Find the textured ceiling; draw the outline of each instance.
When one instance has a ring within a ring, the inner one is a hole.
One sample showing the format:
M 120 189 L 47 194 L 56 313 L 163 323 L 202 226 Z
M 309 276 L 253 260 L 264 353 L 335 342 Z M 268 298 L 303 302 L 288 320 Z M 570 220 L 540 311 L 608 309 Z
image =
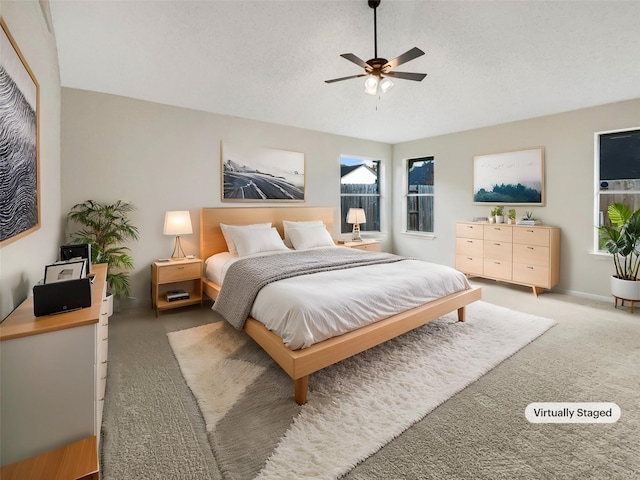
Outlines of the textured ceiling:
M 377 11 L 378 55 L 390 59 L 416 46 L 427 54 L 396 68 L 400 71 L 429 73 L 422 82 L 395 80 L 395 88 L 377 98 L 364 94 L 362 78 L 327 85 L 323 80 L 362 73 L 358 66 L 338 56 L 350 52 L 365 60 L 373 58 L 373 11 L 364 0 L 334 1 L 86 1 L 50 0 L 51 11 L 58 48 L 62 85 L 172 105 L 394 144 L 415 139 L 640 97 L 640 1 L 551 1 L 415 1 L 383 0 Z

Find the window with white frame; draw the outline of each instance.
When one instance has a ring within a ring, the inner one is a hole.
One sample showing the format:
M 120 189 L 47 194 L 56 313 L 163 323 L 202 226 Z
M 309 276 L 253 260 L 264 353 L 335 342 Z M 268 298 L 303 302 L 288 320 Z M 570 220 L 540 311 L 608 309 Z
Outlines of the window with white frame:
M 358 157 L 342 155 L 340 161 L 341 227 L 341 233 L 350 233 L 353 229 L 353 225 L 347 223 L 347 215 L 350 208 L 364 208 L 366 222 L 360 225 L 361 231 L 381 231 L 380 218 L 381 199 L 380 182 L 380 161 Z
M 622 203 L 626 205 L 633 211 L 640 209 L 640 128 L 600 132 L 595 133 L 594 149 L 595 155 L 595 195 L 594 224 L 599 226 L 604 225 L 610 225 L 607 213 L 608 205 L 615 203 Z M 597 229 L 594 229 L 594 251 L 602 251 L 602 243 Z
M 434 157 L 423 157 L 421 158 L 406 159 L 406 196 L 407 200 L 406 205 L 406 232 L 434 233 Z

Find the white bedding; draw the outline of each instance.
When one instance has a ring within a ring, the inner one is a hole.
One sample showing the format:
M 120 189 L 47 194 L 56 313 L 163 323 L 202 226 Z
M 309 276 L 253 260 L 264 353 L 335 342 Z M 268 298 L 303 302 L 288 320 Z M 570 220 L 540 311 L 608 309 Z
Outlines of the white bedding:
M 307 347 L 318 342 L 347 332 L 453 293 L 470 288 L 466 276 L 450 267 L 411 259 L 404 261 L 310 274 L 278 281 L 270 284 L 261 289 L 251 309 L 251 316 L 279 335 L 287 346 L 293 350 Z M 206 261 L 206 276 L 220 285 L 227 269 L 239 257 L 228 254 L 217 254 Z

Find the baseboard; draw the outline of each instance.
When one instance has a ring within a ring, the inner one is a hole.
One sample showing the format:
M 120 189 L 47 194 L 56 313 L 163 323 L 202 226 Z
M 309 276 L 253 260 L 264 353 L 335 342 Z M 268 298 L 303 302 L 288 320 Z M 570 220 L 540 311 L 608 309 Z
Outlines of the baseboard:
M 570 295 L 595 301 L 599 301 L 609 303 L 614 303 L 613 297 L 609 296 L 604 296 L 596 295 L 578 291 L 563 289 L 554 288 L 552 291 L 555 292 Z

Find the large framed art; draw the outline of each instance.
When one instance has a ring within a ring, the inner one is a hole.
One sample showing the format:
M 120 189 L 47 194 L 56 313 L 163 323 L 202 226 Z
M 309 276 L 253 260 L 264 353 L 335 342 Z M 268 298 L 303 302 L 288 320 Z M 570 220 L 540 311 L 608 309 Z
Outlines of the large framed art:
M 499 205 L 529 205 L 540 206 L 544 205 L 544 150 L 541 146 L 523 150 L 475 156 L 473 160 L 473 204 L 478 205 L 486 204 Z
M 266 201 L 305 201 L 305 158 L 304 153 L 265 148 L 259 148 L 236 144 L 221 142 L 222 181 L 222 201 L 244 201 L 259 202 Z
M 0 245 L 12 242 L 38 229 L 40 225 L 39 148 L 39 85 L 2 18 L 0 19 Z

